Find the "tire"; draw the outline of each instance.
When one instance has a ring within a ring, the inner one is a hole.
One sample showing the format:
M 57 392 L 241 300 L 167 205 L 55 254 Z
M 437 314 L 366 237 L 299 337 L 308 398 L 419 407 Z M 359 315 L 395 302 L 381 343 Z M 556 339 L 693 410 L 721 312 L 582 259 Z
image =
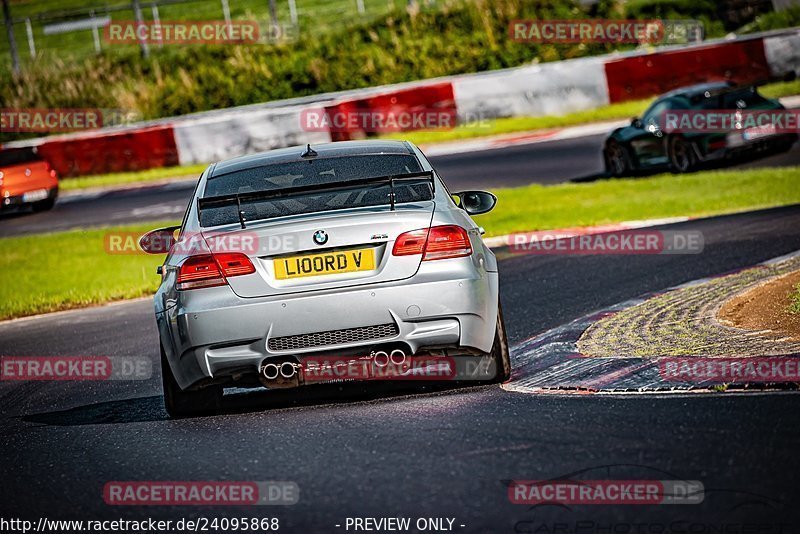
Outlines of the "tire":
M 223 388 L 213 386 L 195 391 L 185 391 L 181 389 L 174 377 L 162 346 L 161 351 L 161 363 L 164 403 L 168 415 L 173 418 L 178 418 L 213 414 L 218 412 L 221 406 Z
M 632 160 L 629 152 L 627 148 L 613 139 L 608 141 L 604 150 L 604 154 L 607 172 L 614 177 L 623 177 L 632 173 L 633 169 Z
M 668 151 L 669 162 L 672 172 L 677 173 L 686 173 L 694 171 L 697 166 L 697 158 L 692 144 L 681 137 L 673 137 L 669 140 Z
M 511 372 L 511 367 L 510 356 L 503 317 L 502 310 L 498 302 L 498 313 L 497 324 L 494 342 L 491 351 L 489 355 L 494 363 L 496 371 L 495 376 L 489 383 L 501 383 L 506 381 L 510 378 Z

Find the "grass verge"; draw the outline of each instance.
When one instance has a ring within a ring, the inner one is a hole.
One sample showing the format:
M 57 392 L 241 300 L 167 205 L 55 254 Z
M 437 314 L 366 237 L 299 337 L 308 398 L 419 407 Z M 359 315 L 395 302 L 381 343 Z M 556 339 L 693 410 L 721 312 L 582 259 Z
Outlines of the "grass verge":
M 14 284 L 1 284 L 0 289 L 0 319 L 4 319 L 91 305 L 152 294 L 158 286 L 159 280 L 155 268 L 163 262 L 163 256 L 138 254 L 134 255 L 113 255 L 105 253 L 104 234 L 114 231 L 129 231 L 142 233 L 162 225 L 158 223 L 144 224 L 83 231 L 79 230 L 40 235 L 0 239 L 3 253 L 0 257 L 0 266 L 8 280 L 15 280 Z
M 417 144 L 427 144 L 504 134 L 554 128 L 559 128 L 606 121 L 631 118 L 640 115 L 650 103 L 652 99 L 645 99 L 628 102 L 620 103 L 558 116 L 530 117 L 515 117 L 494 119 L 479 123 L 473 123 L 461 125 L 449 130 L 439 130 L 400 132 L 382 135 L 381 138 L 407 140 Z
M 151 169 L 133 172 L 115 173 L 99 175 L 64 179 L 60 181 L 59 186 L 61 191 L 79 190 L 97 187 L 113 186 L 161 181 L 166 179 L 190 176 L 198 177 L 208 165 L 204 164 Z
M 796 314 L 800 314 L 800 283 L 794 287 L 795 292 L 791 297 L 790 308 L 790 312 Z
M 520 188 L 496 190 L 499 200 L 498 209 L 475 220 L 486 228 L 488 236 L 521 231 L 603 224 L 630 220 L 684 215 L 693 216 L 711 215 L 800 203 L 800 167 L 776 169 L 712 171 L 683 176 L 663 175 L 640 179 L 607 180 L 584 184 L 534 185 Z M 111 255 L 105 252 L 104 237 L 109 232 L 127 231 L 140 233 L 169 223 L 155 222 L 119 227 L 0 239 L 0 246 L 4 252 L 0 259 L 0 272 L 15 284 L 0 284 L 0 319 L 4 319 L 101 303 L 151 294 L 159 284 L 155 269 L 162 261 L 164 256 L 132 255 Z
M 800 203 L 800 167 L 707 171 L 686 175 L 664 174 L 646 178 L 603 180 L 585 184 L 531 185 L 519 188 L 496 190 L 499 206 L 493 211 L 474 219 L 487 230 L 487 236 L 508 234 L 517 231 L 541 230 L 605 224 L 624 221 L 679 216 L 707 216 Z

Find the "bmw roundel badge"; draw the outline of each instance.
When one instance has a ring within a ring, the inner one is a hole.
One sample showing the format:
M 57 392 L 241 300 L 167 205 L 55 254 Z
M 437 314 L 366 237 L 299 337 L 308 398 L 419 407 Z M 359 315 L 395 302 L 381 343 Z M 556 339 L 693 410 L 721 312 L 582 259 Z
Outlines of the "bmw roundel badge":
M 328 241 L 328 234 L 323 230 L 316 230 L 313 235 L 313 241 L 318 245 L 325 245 Z

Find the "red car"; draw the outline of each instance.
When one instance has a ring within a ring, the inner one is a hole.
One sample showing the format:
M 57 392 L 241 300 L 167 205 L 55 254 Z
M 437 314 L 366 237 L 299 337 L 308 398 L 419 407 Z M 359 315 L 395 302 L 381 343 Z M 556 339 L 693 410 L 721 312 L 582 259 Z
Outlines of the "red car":
M 51 209 L 55 203 L 58 193 L 58 177 L 56 171 L 51 168 L 50 164 L 39 155 L 36 147 L 0 149 L 0 210 L 27 205 L 31 205 L 34 211 L 39 211 Z

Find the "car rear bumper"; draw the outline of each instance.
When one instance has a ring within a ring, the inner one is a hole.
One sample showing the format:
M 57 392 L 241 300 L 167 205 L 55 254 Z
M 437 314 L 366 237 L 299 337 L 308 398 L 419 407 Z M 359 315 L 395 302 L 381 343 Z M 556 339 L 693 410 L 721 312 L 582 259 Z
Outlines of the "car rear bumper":
M 0 210 L 13 209 L 21 207 L 33 203 L 33 202 L 26 200 L 24 194 L 20 195 L 4 196 L 0 200 Z M 38 200 L 39 201 L 45 201 L 54 198 L 58 193 L 58 187 L 55 187 L 48 190 L 46 197 Z
M 790 133 L 788 134 L 778 134 L 750 140 L 746 140 L 739 135 L 729 135 L 725 148 L 709 155 L 708 159 L 733 158 L 758 152 L 767 152 L 775 150 L 782 150 L 787 149 L 796 142 L 798 138 L 797 134 Z
M 479 270 L 470 258 L 431 262 L 415 276 L 403 281 L 334 291 L 266 298 L 240 298 L 227 286 L 184 292 L 180 303 L 156 315 L 160 336 L 176 379 L 182 388 L 241 372 L 257 373 L 259 365 L 267 358 L 299 357 L 340 352 L 350 354 L 355 350 L 365 355 L 374 347 L 386 344 L 403 344 L 413 353 L 428 348 L 461 348 L 489 352 L 493 343 L 497 319 L 498 273 Z

